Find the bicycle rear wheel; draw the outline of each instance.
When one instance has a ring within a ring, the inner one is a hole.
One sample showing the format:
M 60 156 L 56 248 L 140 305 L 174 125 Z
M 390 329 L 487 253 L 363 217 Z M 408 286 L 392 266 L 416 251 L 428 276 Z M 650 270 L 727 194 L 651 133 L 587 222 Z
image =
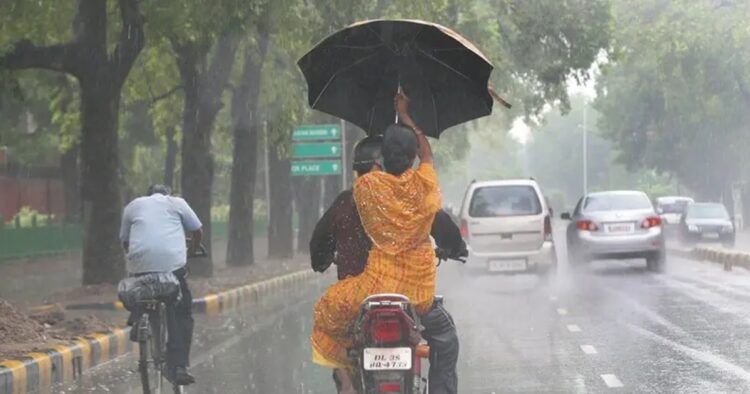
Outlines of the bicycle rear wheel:
M 139 343 L 139 371 L 144 394 L 161 394 L 163 386 L 165 364 L 166 346 L 166 325 L 164 322 L 165 314 L 163 305 L 160 305 L 150 312 L 143 315 L 138 326 L 139 331 L 138 335 Z

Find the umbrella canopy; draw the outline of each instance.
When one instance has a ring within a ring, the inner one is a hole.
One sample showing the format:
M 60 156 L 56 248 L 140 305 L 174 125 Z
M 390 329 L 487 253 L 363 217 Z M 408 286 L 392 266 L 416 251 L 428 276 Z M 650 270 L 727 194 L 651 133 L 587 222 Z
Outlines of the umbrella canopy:
M 307 81 L 310 107 L 354 123 L 370 134 L 382 134 L 386 127 L 395 121 L 393 98 L 400 86 L 410 99 L 410 115 L 426 134 L 437 138 L 446 128 L 491 114 L 492 98 L 488 90 L 488 80 L 493 66 L 473 44 L 452 30 L 436 24 L 413 20 L 373 20 L 356 23 L 327 37 L 300 59 L 298 64 Z

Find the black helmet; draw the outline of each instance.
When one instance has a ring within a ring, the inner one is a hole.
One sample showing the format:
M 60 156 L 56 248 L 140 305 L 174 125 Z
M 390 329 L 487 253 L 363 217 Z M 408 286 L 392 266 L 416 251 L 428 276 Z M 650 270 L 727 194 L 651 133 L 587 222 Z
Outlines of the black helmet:
M 148 187 L 147 194 L 147 196 L 150 196 L 154 194 L 161 194 L 167 196 L 171 195 L 171 191 L 170 187 L 162 184 L 153 184 Z
M 373 165 L 379 163 L 382 158 L 381 151 L 383 140 L 382 136 L 377 135 L 375 136 L 368 136 L 359 141 L 354 148 L 353 161 L 353 168 L 358 174 L 362 175 L 370 171 Z

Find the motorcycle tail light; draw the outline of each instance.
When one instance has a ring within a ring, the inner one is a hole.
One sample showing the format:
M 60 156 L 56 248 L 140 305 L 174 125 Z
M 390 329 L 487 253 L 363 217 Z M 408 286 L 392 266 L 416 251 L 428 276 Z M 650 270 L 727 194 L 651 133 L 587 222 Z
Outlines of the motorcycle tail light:
M 401 391 L 401 383 L 397 382 L 383 382 L 379 384 L 378 389 L 379 393 L 383 394 L 390 393 L 400 393 Z
M 644 220 L 641 224 L 641 228 L 648 229 L 653 227 L 657 227 L 662 225 L 662 220 L 659 216 L 655 216 L 653 217 L 649 217 Z
M 402 328 L 401 321 L 396 318 L 388 318 L 382 319 L 376 319 L 372 321 L 370 331 L 372 340 L 379 343 L 390 343 L 402 341 Z

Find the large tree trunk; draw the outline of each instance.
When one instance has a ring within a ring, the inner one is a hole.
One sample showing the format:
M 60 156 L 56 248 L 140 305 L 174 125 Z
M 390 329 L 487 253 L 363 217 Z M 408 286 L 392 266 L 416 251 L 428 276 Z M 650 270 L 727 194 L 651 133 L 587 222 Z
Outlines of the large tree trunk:
M 268 249 L 269 257 L 274 258 L 290 258 L 294 256 L 292 221 L 292 209 L 291 162 L 288 158 L 280 157 L 278 150 L 273 144 L 269 150 L 270 192 L 270 217 L 268 233 Z
M 249 265 L 254 263 L 254 244 L 253 239 L 254 217 L 253 212 L 257 166 L 258 134 L 260 123 L 257 112 L 262 70 L 268 46 L 268 32 L 259 31 L 257 48 L 247 48 L 240 84 L 235 89 L 232 104 L 233 134 L 233 161 L 231 178 L 229 227 L 229 236 L 227 248 L 227 264 L 235 266 Z
M 83 209 L 83 219 L 85 227 L 83 258 L 83 284 L 115 283 L 124 275 L 124 261 L 118 235 L 122 207 L 118 182 L 118 114 L 122 86 L 144 44 L 143 21 L 138 0 L 118 0 L 121 22 L 120 35 L 112 51 L 108 53 L 107 24 L 107 2 L 99 0 L 79 0 L 72 25 L 74 37 L 70 43 L 38 46 L 26 40 L 18 41 L 11 51 L 5 51 L 0 58 L 0 67 L 11 69 L 45 69 L 74 75 L 80 84 L 81 98 L 81 162 Z
M 309 251 L 309 242 L 316 223 L 320 217 L 321 187 L 321 179 L 318 177 L 299 177 L 294 181 L 295 199 L 295 205 L 299 221 L 299 230 L 297 236 L 297 248 L 299 252 L 306 253 Z
M 65 205 L 65 220 L 68 222 L 78 222 L 81 218 L 81 194 L 79 160 L 79 145 L 77 144 L 68 149 L 61 157 L 61 167 L 63 182 Z
M 174 175 L 176 168 L 176 161 L 179 147 L 175 138 L 175 128 L 171 126 L 166 129 L 166 137 L 167 143 L 166 150 L 163 183 L 173 189 L 174 189 Z
M 237 45 L 236 38 L 224 35 L 218 41 L 208 69 L 201 68 L 205 54 L 199 54 L 195 44 L 190 43 L 183 45 L 175 43 L 176 59 L 184 90 L 183 133 L 181 154 L 182 164 L 181 181 L 182 195 L 203 223 L 204 243 L 208 253 L 207 257 L 189 260 L 189 269 L 193 275 L 207 277 L 213 275 L 213 267 L 211 245 L 211 216 L 213 172 L 213 159 L 211 151 L 211 135 L 215 119 L 222 106 L 222 94 L 229 78 L 235 59 Z
M 109 83 L 101 80 L 85 81 L 81 81 L 81 118 L 82 122 L 81 159 L 83 179 L 83 220 L 85 231 L 83 261 L 83 284 L 116 283 L 125 276 L 125 270 L 122 247 L 118 241 L 122 207 L 119 184 L 118 136 L 117 131 L 119 108 L 119 90 L 115 93 Z
M 190 259 L 188 263 L 191 273 L 197 276 L 210 276 L 214 273 L 210 254 L 211 242 L 211 223 L 210 218 L 211 196 L 211 185 L 213 177 L 213 163 L 210 152 L 210 136 L 199 132 L 197 125 L 199 91 L 197 81 L 197 70 L 189 63 L 186 71 L 180 68 L 184 89 L 183 128 L 181 148 L 181 161 L 182 165 L 181 178 L 181 186 L 182 196 L 196 213 L 203 224 L 203 234 L 204 243 L 208 253 L 208 257 Z

